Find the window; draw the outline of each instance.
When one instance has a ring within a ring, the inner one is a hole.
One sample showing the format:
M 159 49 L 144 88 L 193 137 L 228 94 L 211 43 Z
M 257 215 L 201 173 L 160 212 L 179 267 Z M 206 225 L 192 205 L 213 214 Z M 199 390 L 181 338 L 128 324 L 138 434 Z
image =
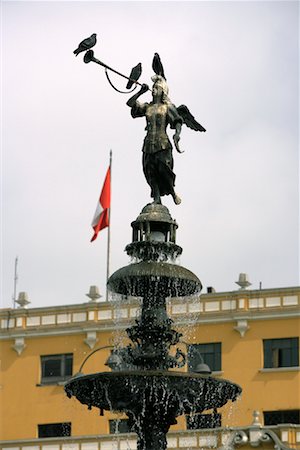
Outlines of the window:
M 265 426 L 270 425 L 275 425 L 284 423 L 287 424 L 300 424 L 300 410 L 284 410 L 280 411 L 266 411 L 262 414 L 264 414 L 264 424 Z
M 115 420 L 109 420 L 109 424 L 110 434 L 123 433 L 128 433 L 132 431 L 130 426 L 129 425 L 129 420 L 127 419 L 117 419 Z
M 208 343 L 206 344 L 193 344 L 188 346 L 188 371 L 195 371 L 198 364 L 204 363 L 208 365 L 212 371 L 221 371 L 221 343 Z
M 214 414 L 197 414 L 193 416 L 187 416 L 186 419 L 187 425 L 187 429 L 191 430 L 193 429 L 197 429 L 212 428 L 221 427 L 221 414 L 217 413 L 212 413 Z
M 299 365 L 299 338 L 283 338 L 279 339 L 267 339 L 263 341 L 264 353 L 264 368 L 294 367 Z
M 72 374 L 73 358 L 73 354 L 60 354 L 54 355 L 41 356 L 41 369 L 42 373 L 41 382 L 43 384 L 51 384 L 68 379 Z
M 71 436 L 71 423 L 53 423 L 51 424 L 44 424 L 38 425 L 38 438 L 59 437 Z

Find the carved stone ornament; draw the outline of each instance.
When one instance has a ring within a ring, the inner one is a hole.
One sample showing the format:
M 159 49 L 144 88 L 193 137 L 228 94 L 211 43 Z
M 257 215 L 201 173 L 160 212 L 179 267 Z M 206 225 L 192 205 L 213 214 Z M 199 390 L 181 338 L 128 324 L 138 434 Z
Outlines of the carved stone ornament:
M 97 334 L 95 331 L 88 331 L 86 335 L 86 339 L 84 339 L 84 343 L 90 347 L 90 349 L 93 349 L 96 343 L 97 341 L 98 343 Z
M 240 333 L 241 337 L 245 337 L 244 336 L 247 330 L 249 330 L 248 321 L 244 319 L 242 320 L 237 320 L 237 325 L 233 328 Z
M 13 346 L 12 344 L 12 348 L 18 353 L 19 357 L 25 348 L 26 348 L 25 339 L 24 337 L 17 337 L 19 338 L 15 338 L 15 342 Z

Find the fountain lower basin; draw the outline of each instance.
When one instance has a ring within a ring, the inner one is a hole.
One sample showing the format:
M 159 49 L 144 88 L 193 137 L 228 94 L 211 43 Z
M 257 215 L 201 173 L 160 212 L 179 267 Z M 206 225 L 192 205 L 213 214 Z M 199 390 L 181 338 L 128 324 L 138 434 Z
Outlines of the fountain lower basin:
M 81 403 L 90 407 L 96 407 L 102 410 L 108 410 L 127 413 L 129 411 L 135 415 L 141 414 L 145 407 L 145 403 L 151 403 L 154 408 L 162 404 L 166 415 L 176 417 L 182 414 L 200 413 L 213 408 L 220 408 L 230 400 L 235 401 L 241 392 L 240 386 L 227 380 L 193 373 L 162 371 L 145 371 L 131 370 L 129 371 L 105 372 L 75 376 L 65 384 L 65 390 L 69 398 L 75 396 Z

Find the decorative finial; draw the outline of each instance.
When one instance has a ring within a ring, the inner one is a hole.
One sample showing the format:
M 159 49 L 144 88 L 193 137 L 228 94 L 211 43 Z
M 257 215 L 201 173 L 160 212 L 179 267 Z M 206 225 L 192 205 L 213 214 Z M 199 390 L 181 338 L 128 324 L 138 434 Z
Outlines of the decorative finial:
M 26 308 L 28 304 L 32 303 L 29 301 L 28 294 L 25 292 L 20 292 L 16 301 L 20 308 Z
M 92 285 L 91 284 L 89 291 L 89 293 L 85 295 L 91 299 L 90 302 L 96 302 L 100 297 L 101 299 L 101 295 L 99 294 L 99 290 L 98 286 Z
M 253 418 L 252 425 L 257 426 L 262 426 L 262 424 L 260 422 L 260 412 L 258 410 L 254 410 L 252 416 L 253 414 Z
M 235 283 L 239 285 L 241 290 L 245 289 L 251 285 L 253 283 L 250 283 L 248 279 L 248 275 L 245 273 L 240 273 L 239 276 L 239 280 L 235 282 Z

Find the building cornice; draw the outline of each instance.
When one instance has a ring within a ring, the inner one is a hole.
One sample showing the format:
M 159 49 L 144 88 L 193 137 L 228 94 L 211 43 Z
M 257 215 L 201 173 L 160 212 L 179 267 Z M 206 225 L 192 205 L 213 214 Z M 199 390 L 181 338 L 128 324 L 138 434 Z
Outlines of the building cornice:
M 45 327 L 36 327 L 31 329 L 25 328 L 15 329 L 8 329 L 0 332 L 0 340 L 5 340 L 14 339 L 19 337 L 34 338 L 52 336 L 60 336 L 82 334 L 90 332 L 96 332 L 100 333 L 124 330 L 129 326 L 130 320 L 120 320 L 117 324 L 112 320 L 106 323 L 96 322 L 90 323 L 86 322 L 80 325 L 68 324 L 64 326 L 60 325 Z M 212 314 L 207 316 L 200 314 L 196 317 L 172 317 L 174 321 L 174 326 L 193 326 L 206 324 L 210 325 L 214 324 L 229 323 L 235 323 L 242 321 L 246 321 L 250 323 L 254 321 L 277 320 L 295 319 L 300 317 L 300 311 L 295 309 L 291 311 L 274 311 L 254 313 L 248 312 L 235 313 L 230 315 L 219 313 Z
M 13 317 L 21 314 L 26 315 L 33 315 L 53 313 L 80 311 L 99 310 L 109 307 L 115 307 L 116 302 L 112 301 L 107 301 L 105 302 L 88 302 L 77 304 L 69 304 L 30 308 L 6 308 L 0 309 L 0 319 L 3 315 L 6 316 L 9 312 Z M 210 301 L 226 299 L 234 299 L 236 300 L 242 298 L 248 299 L 260 297 L 264 297 L 280 295 L 300 295 L 300 286 L 295 286 L 293 287 L 271 288 L 254 290 L 242 289 L 230 291 L 207 293 L 201 293 L 198 298 L 200 302 L 203 301 Z M 136 298 L 132 298 L 125 300 L 118 301 L 118 306 L 136 306 L 140 304 L 139 300 Z M 170 303 L 182 303 L 186 302 L 186 298 L 173 298 Z
M 285 288 L 245 291 L 241 290 L 231 292 L 204 294 L 198 297 L 176 298 L 167 301 L 167 307 L 168 313 L 177 326 L 184 325 L 194 326 L 200 324 L 214 324 L 236 322 L 234 328 L 243 337 L 249 328 L 248 322 L 263 320 L 279 320 L 296 318 L 300 316 L 300 288 L 293 287 Z M 139 315 L 140 303 L 136 297 L 118 302 L 103 302 L 99 303 L 91 302 L 75 305 L 54 306 L 43 308 L 33 308 L 29 309 L 21 308 L 0 310 L 0 339 L 8 339 L 12 337 L 33 336 L 65 335 L 88 332 L 110 332 L 114 330 L 124 330 Z M 92 346 L 91 336 L 89 340 Z
M 241 289 L 230 291 L 217 292 L 207 293 L 202 293 L 201 296 L 206 299 L 211 298 L 227 298 L 232 297 L 236 298 L 245 297 L 251 298 L 252 297 L 262 296 L 264 297 L 270 295 L 278 294 L 279 295 L 286 294 L 290 295 L 296 293 L 294 294 L 299 294 L 300 290 L 300 286 L 293 286 L 291 287 L 272 288 L 262 289 Z

